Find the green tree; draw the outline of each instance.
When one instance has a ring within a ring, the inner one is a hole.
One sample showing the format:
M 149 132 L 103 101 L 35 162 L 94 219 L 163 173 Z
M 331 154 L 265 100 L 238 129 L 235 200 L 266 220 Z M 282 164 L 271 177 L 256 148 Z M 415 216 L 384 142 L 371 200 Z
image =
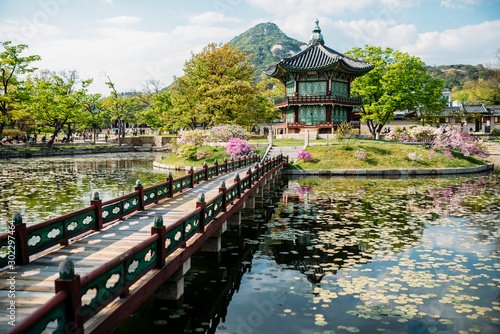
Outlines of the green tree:
M 148 107 L 139 112 L 139 116 L 142 121 L 153 127 L 157 129 L 166 130 L 171 129 L 176 127 L 176 120 L 172 113 L 172 106 L 171 93 L 167 91 L 163 91 L 156 94 L 152 95 L 152 100 Z
M 353 81 L 351 87 L 351 94 L 364 96 L 360 113 L 362 122 L 366 122 L 373 137 L 378 137 L 383 127 L 395 118 L 395 110 L 431 110 L 435 114 L 444 109 L 446 102 L 442 97 L 441 91 L 442 87 L 442 81 L 433 78 L 426 72 L 425 63 L 415 56 L 388 48 L 384 49 L 380 47 L 367 46 L 363 49 L 355 48 L 345 53 L 350 56 L 368 61 L 375 66 L 373 70 Z
M 87 92 L 86 88 L 92 83 L 92 79 L 81 81 L 82 89 L 76 90 L 75 86 L 75 79 L 66 80 L 60 76 L 52 74 L 45 73 L 41 78 L 29 78 L 26 82 L 26 88 L 30 95 L 29 99 L 25 104 L 25 110 L 31 114 L 38 124 L 48 127 L 52 130 L 52 138 L 48 141 L 47 146 L 51 147 L 55 139 L 58 134 L 68 122 L 81 118 L 83 108 L 83 104 L 86 99 Z
M 139 102 L 135 97 L 123 98 L 117 91 L 114 84 L 108 76 L 108 82 L 105 82 L 111 90 L 111 96 L 105 99 L 102 105 L 103 108 L 108 111 L 111 118 L 118 121 L 118 143 L 121 147 L 122 138 L 126 137 L 125 136 L 125 127 L 126 123 L 134 123 L 137 119 L 139 115 L 138 114 L 141 109 Z
M 175 79 L 176 83 L 172 93 L 173 112 L 186 127 L 195 128 L 197 123 L 202 123 L 206 126 L 214 124 L 229 123 L 234 123 L 242 125 L 250 125 L 255 124 L 254 113 L 257 102 L 257 89 L 253 84 L 254 68 L 250 62 L 251 58 L 246 56 L 245 52 L 234 48 L 228 44 L 218 45 L 214 43 L 207 45 L 199 54 L 193 54 L 190 60 L 186 61 L 184 68 L 184 76 Z
M 2 136 L 3 130 L 6 124 L 14 118 L 13 113 L 17 108 L 22 100 L 28 96 L 19 91 L 23 84 L 22 75 L 32 72 L 37 68 L 30 68 L 31 63 L 42 59 L 37 55 L 33 55 L 25 57 L 21 57 L 20 55 L 28 46 L 24 44 L 12 45 L 10 41 L 0 42 L 0 45 L 6 50 L 0 53 L 0 134 L 0 139 Z

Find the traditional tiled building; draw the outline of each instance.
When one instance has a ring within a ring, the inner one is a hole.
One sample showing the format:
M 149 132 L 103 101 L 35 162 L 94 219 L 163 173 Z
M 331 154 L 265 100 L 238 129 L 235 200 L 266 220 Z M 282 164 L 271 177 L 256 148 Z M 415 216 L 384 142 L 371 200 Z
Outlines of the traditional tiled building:
M 320 137 L 325 134 L 331 134 L 341 122 L 349 122 L 359 128 L 359 121 L 354 122 L 352 116 L 354 107 L 359 107 L 361 103 L 361 97 L 351 96 L 351 83 L 356 77 L 362 76 L 375 67 L 367 62 L 351 58 L 325 46 L 323 37 L 317 21 L 307 48 L 292 57 L 282 59 L 276 64 L 270 66 L 262 72 L 267 75 L 278 79 L 285 85 L 285 96 L 274 101 L 275 107 L 280 109 L 282 114 L 282 122 L 275 125 L 274 131 L 277 136 L 290 137 L 304 137 L 305 129 L 309 129 L 311 138 Z
M 496 128 L 500 128 L 500 105 L 469 104 L 462 104 L 457 106 L 450 106 L 446 107 L 443 113 L 438 116 L 441 124 L 458 125 L 466 126 L 471 132 L 478 132 L 489 133 Z

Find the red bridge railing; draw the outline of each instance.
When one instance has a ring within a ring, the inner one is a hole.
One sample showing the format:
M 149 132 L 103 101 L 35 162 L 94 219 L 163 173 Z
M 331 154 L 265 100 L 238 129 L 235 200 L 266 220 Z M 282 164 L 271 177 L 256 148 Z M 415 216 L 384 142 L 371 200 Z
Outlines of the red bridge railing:
M 272 159 L 268 159 L 262 164 L 257 163 L 254 168 L 249 168 L 245 177 L 241 178 L 236 174 L 233 185 L 227 188 L 223 181 L 220 186 L 218 195 L 206 202 L 203 193 L 199 198 L 195 209 L 187 215 L 168 227 L 163 226 L 162 216 L 155 217 L 151 231 L 151 236 L 126 252 L 99 267 L 82 278 L 74 273 L 73 263 L 69 260 L 62 261 L 59 267 L 60 278 L 55 281 L 56 295 L 27 318 L 11 330 L 8 334 L 23 333 L 41 333 L 48 330 L 59 333 L 71 331 L 83 333 L 84 323 L 90 319 L 118 297 L 126 297 L 132 284 L 155 269 L 163 270 L 175 261 L 166 264 L 166 259 L 198 233 L 205 233 L 207 226 L 215 222 L 221 213 L 227 214 L 228 207 L 246 199 L 243 193 L 248 194 L 253 187 L 257 187 L 260 181 L 273 173 L 282 166 L 288 164 L 289 159 L 281 155 Z M 224 171 L 227 172 L 256 161 L 256 157 L 224 163 Z M 205 165 L 202 170 L 197 172 L 189 171 L 192 187 L 196 173 L 201 177 L 208 177 L 210 168 Z M 115 199 L 113 203 L 123 202 L 125 196 L 136 197 L 134 193 Z M 182 177 L 166 181 L 171 183 L 186 179 Z M 144 197 L 145 189 L 136 190 Z M 155 186 L 146 189 L 151 194 Z M 108 201 L 100 205 L 104 207 L 109 204 Z M 217 165 L 216 172 L 221 171 Z

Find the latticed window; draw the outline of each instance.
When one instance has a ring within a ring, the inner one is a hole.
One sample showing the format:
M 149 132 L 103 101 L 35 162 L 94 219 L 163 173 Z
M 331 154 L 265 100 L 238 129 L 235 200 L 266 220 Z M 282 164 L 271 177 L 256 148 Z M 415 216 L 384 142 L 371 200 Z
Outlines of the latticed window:
M 347 83 L 333 81 L 332 84 L 332 94 L 339 96 L 342 96 L 347 97 L 348 95 L 348 87 Z
M 346 122 L 348 121 L 348 117 L 349 107 L 341 106 L 337 106 L 337 104 L 331 112 L 331 120 L 334 122 Z
M 299 82 L 299 95 L 302 96 L 313 96 L 326 95 L 327 82 L 325 81 L 309 81 L 305 82 Z
M 299 113 L 298 118 L 299 122 L 305 122 L 307 126 L 308 125 L 311 125 L 316 123 L 317 122 L 326 122 L 326 106 L 301 106 L 299 109 Z

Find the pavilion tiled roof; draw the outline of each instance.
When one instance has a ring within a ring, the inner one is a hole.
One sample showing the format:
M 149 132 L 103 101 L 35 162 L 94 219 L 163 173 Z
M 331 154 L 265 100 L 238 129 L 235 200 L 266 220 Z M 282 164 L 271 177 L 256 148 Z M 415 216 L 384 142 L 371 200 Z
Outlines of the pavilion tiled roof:
M 468 113 L 479 113 L 483 114 L 484 113 L 488 113 L 488 111 L 484 105 L 485 104 L 477 104 L 475 105 L 463 105 L 464 110 Z
M 332 49 L 325 46 L 320 30 L 317 23 L 310 41 L 308 47 L 294 56 L 286 58 L 282 58 L 277 64 L 273 64 L 263 71 L 264 74 L 275 77 L 280 76 L 287 71 L 314 71 L 331 69 L 336 68 L 348 73 L 354 74 L 358 76 L 365 74 L 375 67 L 368 62 L 348 57 Z

